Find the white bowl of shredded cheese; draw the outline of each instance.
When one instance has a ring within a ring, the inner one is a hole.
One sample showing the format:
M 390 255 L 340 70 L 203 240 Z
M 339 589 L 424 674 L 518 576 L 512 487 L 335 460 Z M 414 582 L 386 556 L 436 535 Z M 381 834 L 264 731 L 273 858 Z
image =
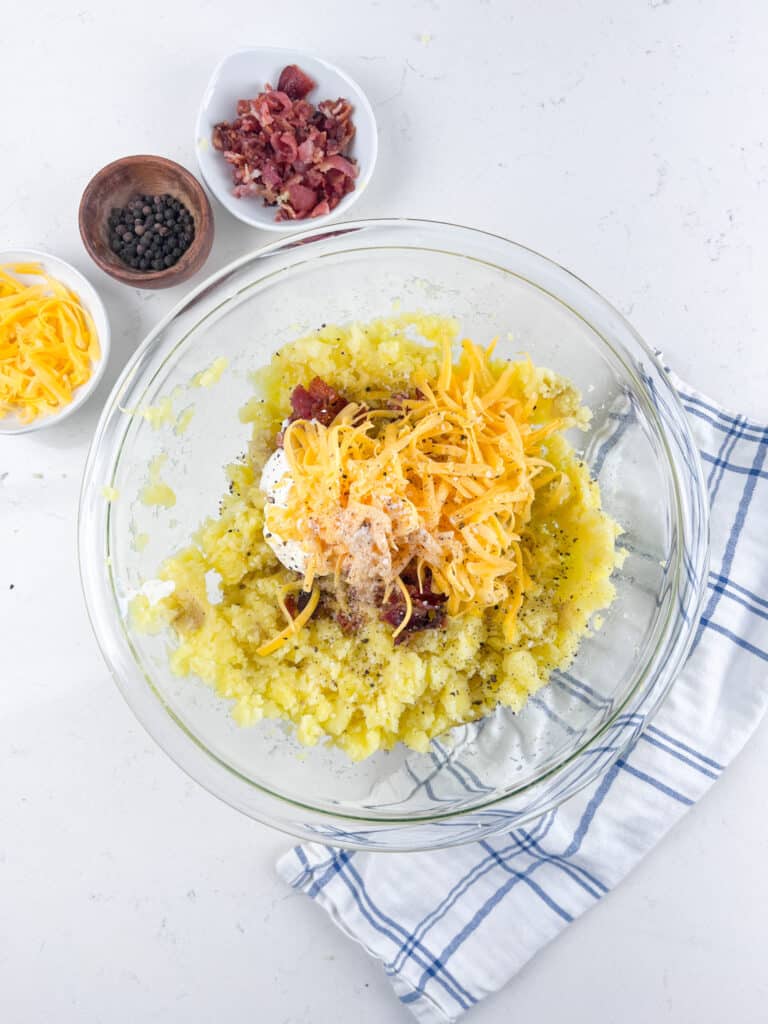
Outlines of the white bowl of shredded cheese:
M 95 288 L 74 266 L 55 256 L 33 249 L 0 250 L 0 293 L 7 298 L 0 302 L 0 386 L 0 435 L 20 434 L 56 424 L 82 406 L 97 387 L 107 363 L 110 349 L 110 328 L 106 309 Z M 18 297 L 29 305 L 21 341 L 17 329 L 17 306 L 11 293 L 15 282 L 27 287 Z M 18 388 L 19 401 L 8 401 L 13 386 Z

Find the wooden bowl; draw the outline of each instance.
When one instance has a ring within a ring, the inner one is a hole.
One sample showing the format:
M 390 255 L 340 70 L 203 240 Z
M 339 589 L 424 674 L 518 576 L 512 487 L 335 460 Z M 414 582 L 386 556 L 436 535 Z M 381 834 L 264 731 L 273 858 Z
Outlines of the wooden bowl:
M 160 289 L 178 284 L 188 279 L 202 267 L 210 252 L 214 236 L 213 216 L 207 195 L 195 177 L 180 165 L 163 157 L 148 155 L 136 155 L 119 159 L 102 168 L 89 182 L 82 196 L 79 209 L 79 229 L 85 247 L 94 262 L 106 273 L 125 284 L 144 289 Z M 158 271 L 142 271 L 127 266 L 112 250 L 109 243 L 108 218 L 114 208 L 122 208 L 138 194 L 169 194 L 183 203 L 193 217 L 195 231 L 192 243 L 173 266 Z

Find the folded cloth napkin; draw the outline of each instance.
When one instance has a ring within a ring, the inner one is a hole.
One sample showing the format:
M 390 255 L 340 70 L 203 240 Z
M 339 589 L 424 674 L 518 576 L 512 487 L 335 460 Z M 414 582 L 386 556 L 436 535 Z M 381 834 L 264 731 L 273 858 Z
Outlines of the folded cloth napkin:
M 768 510 L 768 426 L 728 413 L 674 377 L 704 462 L 712 509 L 712 554 L 707 593 L 695 647 L 662 708 L 631 751 L 593 785 L 528 828 L 518 828 L 484 841 L 443 851 L 402 855 L 342 851 L 311 842 L 291 850 L 278 863 L 279 873 L 295 888 L 308 894 L 328 911 L 336 924 L 382 962 L 400 1000 L 426 1024 L 457 1020 L 465 1011 L 506 984 L 536 952 L 622 880 L 719 776 L 756 728 L 768 704 L 768 559 L 764 551 Z

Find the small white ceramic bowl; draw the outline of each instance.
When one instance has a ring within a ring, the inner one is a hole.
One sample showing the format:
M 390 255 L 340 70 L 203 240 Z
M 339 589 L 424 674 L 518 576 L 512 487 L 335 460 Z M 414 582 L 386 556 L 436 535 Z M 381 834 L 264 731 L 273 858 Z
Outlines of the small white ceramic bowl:
M 228 211 L 242 221 L 255 227 L 276 232 L 291 232 L 314 224 L 318 226 L 348 211 L 365 189 L 372 176 L 377 158 L 378 142 L 374 113 L 364 92 L 348 75 L 330 63 L 301 51 L 267 47 L 254 47 L 237 51 L 224 58 L 215 70 L 206 89 L 199 109 L 195 131 L 195 145 L 200 171 L 209 189 Z M 236 198 L 233 194 L 232 170 L 221 153 L 214 149 L 211 140 L 214 127 L 218 122 L 235 120 L 238 100 L 257 96 L 269 81 L 275 88 L 282 68 L 294 62 L 318 83 L 307 99 L 315 103 L 330 98 L 346 97 L 352 103 L 356 133 L 349 154 L 357 160 L 360 169 L 355 188 L 328 214 L 311 219 L 275 221 L 277 208 L 265 206 L 258 197 Z
M 77 294 L 81 302 L 93 319 L 98 336 L 100 356 L 93 368 L 90 379 L 77 390 L 71 402 L 56 412 L 41 416 L 28 423 L 21 423 L 15 415 L 10 414 L 0 419 L 0 435 L 22 434 L 50 426 L 61 421 L 82 406 L 98 385 L 108 361 L 110 349 L 110 330 L 107 312 L 95 288 L 76 268 L 56 256 L 32 249 L 0 250 L 0 265 L 38 262 L 46 273 L 60 281 Z M 35 278 L 29 278 L 31 283 Z

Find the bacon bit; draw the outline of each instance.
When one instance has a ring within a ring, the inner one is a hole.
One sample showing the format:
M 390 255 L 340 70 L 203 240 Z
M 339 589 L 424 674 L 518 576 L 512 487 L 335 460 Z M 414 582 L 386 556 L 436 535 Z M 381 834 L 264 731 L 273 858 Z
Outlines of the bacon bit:
M 444 606 L 448 596 L 432 591 L 432 573 L 428 567 L 423 570 L 423 584 L 420 588 L 415 568 L 410 567 L 400 576 L 409 594 L 412 606 L 412 615 L 394 641 L 395 645 L 402 643 L 410 634 L 421 630 L 444 628 L 446 623 L 446 612 Z M 382 608 L 380 615 L 381 620 L 397 629 L 402 623 L 406 614 L 406 601 L 400 589 L 393 589 Z
M 405 415 L 405 403 L 409 401 L 423 401 L 426 397 L 420 389 L 417 388 L 409 392 L 401 391 L 392 393 L 386 403 L 386 408 L 395 411 L 401 411 Z
M 365 617 L 361 614 L 353 611 L 337 608 L 333 614 L 333 617 L 345 634 L 350 635 L 354 634 L 360 631 L 365 622 Z
M 292 408 L 291 421 L 302 419 L 313 419 L 328 427 L 339 413 L 349 404 L 348 400 L 333 387 L 319 377 L 315 377 L 306 390 L 301 384 L 295 388 L 291 396 L 291 402 Z
M 285 599 L 285 605 L 291 616 L 294 620 L 300 612 L 307 606 L 311 597 L 311 592 L 302 590 L 297 594 L 288 594 Z
M 290 424 L 300 419 L 309 420 L 314 420 L 328 427 L 340 412 L 349 404 L 348 400 L 334 388 L 319 377 L 315 377 L 310 383 L 308 389 L 299 384 L 293 391 L 290 397 L 292 411 L 288 419 Z M 284 431 L 280 430 L 277 436 L 276 441 L 278 447 L 283 447 Z
M 400 392 L 393 392 L 387 400 L 386 404 L 386 408 L 398 412 L 403 411 L 404 403 L 409 400 L 412 396 L 410 393 L 402 391 Z
M 357 162 L 347 154 L 355 133 L 351 103 L 343 98 L 322 101 L 316 107 L 305 98 L 316 84 L 298 65 L 288 65 L 281 72 L 276 90 L 267 84 L 264 91 L 253 99 L 240 99 L 236 107 L 237 117 L 232 123 L 224 121 L 213 126 L 212 143 L 232 167 L 235 197 L 260 197 L 266 206 L 278 206 L 276 220 L 301 219 L 323 216 L 336 207 L 343 197 L 354 189 L 358 171 Z
M 369 602 L 369 595 L 343 583 L 344 593 L 343 601 L 338 590 L 329 590 L 327 582 L 321 581 L 321 595 L 315 616 L 329 618 L 335 621 L 346 635 L 355 635 L 364 628 L 375 605 L 380 605 L 379 619 L 396 629 L 402 624 L 406 614 L 406 601 L 401 587 L 392 587 L 387 594 L 380 588 L 373 594 L 374 607 Z M 423 630 L 444 628 L 446 624 L 445 604 L 448 596 L 433 591 L 431 570 L 427 566 L 422 569 L 422 585 L 412 562 L 400 577 L 409 596 L 412 608 L 410 617 L 400 632 L 394 638 L 395 645 L 402 643 L 409 635 Z M 310 592 L 289 593 L 285 598 L 285 606 L 292 619 L 296 618 L 306 606 L 311 596 Z
M 292 100 L 302 100 L 316 87 L 316 82 L 294 63 L 284 68 L 279 78 L 277 90 L 283 92 Z
M 337 623 L 345 634 L 352 635 L 360 631 L 366 623 L 368 616 L 357 601 L 355 593 L 349 589 L 344 604 L 340 602 L 338 593 L 328 590 L 324 581 L 320 581 L 321 596 L 316 612 L 316 617 L 324 617 L 332 619 Z M 311 595 L 305 591 L 301 591 L 297 594 L 289 594 L 285 599 L 285 605 L 291 617 L 295 619 L 307 604 Z

